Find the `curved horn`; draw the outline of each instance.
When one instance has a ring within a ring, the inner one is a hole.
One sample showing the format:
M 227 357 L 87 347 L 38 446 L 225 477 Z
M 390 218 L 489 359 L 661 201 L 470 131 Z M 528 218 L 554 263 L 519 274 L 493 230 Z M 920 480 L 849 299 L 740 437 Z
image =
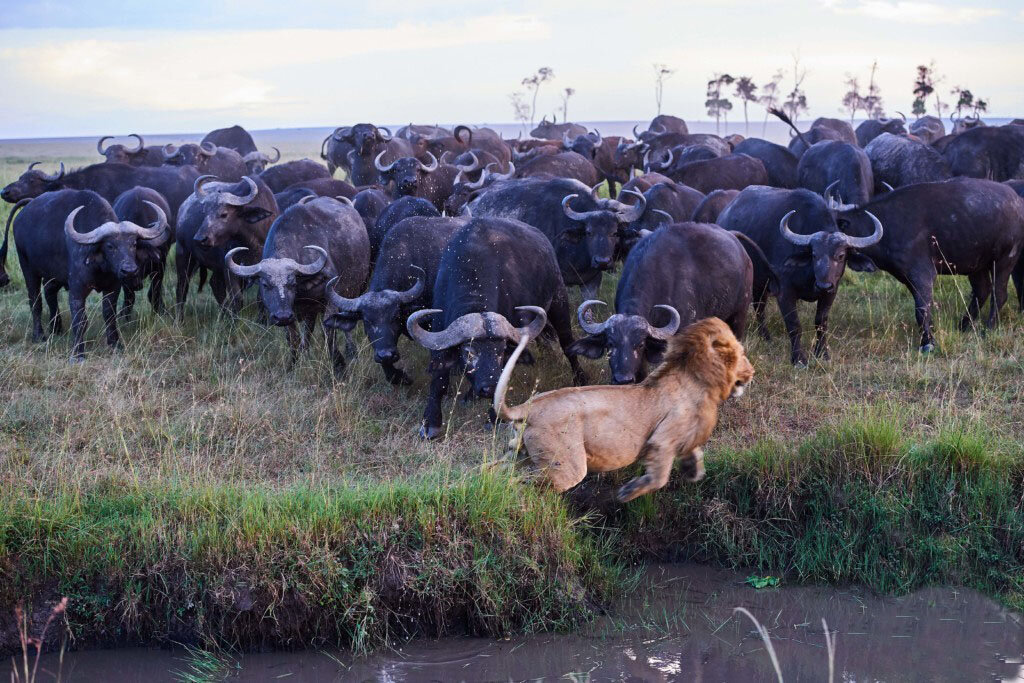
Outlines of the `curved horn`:
M 332 133 L 330 137 L 338 141 L 342 141 L 351 134 L 351 127 L 346 126 L 336 128 Z
M 845 240 L 850 247 L 861 249 L 866 248 L 878 243 L 882 238 L 884 233 L 882 224 L 876 216 L 869 212 L 864 211 L 871 219 L 874 225 L 874 232 L 870 235 L 866 237 L 854 237 L 844 234 Z
M 899 114 L 905 124 L 907 122 L 907 118 L 905 114 L 902 112 L 897 110 L 896 113 Z
M 469 150 L 468 154 L 472 157 L 473 161 L 470 165 L 465 165 L 455 164 L 455 167 L 464 173 L 469 173 L 477 170 L 481 168 L 481 162 L 475 154 L 473 150 Z
M 515 328 L 516 335 L 514 341 L 518 342 L 524 337 L 532 340 L 537 338 L 541 334 L 547 323 L 547 313 L 542 307 L 534 306 L 520 306 L 515 308 L 516 311 L 529 311 L 534 313 L 534 318 L 529 324 L 523 327 Z
M 381 126 L 376 127 L 378 135 L 381 139 L 386 142 L 390 141 L 393 137 L 393 135 L 388 127 Z M 382 130 L 387 132 L 387 138 L 380 134 L 381 129 Z
M 109 136 L 104 136 L 99 139 L 97 143 L 97 150 L 99 154 L 105 156 L 106 151 L 103 147 L 103 142 L 108 139 L 111 139 L 115 136 L 111 136 L 107 135 Z
M 94 244 L 109 236 L 118 232 L 118 223 L 107 222 L 92 231 L 85 233 L 80 233 L 75 230 L 74 225 L 74 220 L 77 215 L 85 206 L 81 205 L 71 211 L 66 218 L 64 225 L 64 231 L 67 237 L 79 244 L 85 245 Z
M 614 208 L 620 221 L 630 223 L 634 222 L 642 216 L 646 208 L 646 198 L 641 192 L 631 189 L 626 189 L 622 193 L 631 194 L 637 197 L 637 202 L 632 206 L 613 200 L 609 200 L 609 204 Z
M 242 180 L 248 184 L 250 192 L 246 195 L 237 195 L 226 192 L 223 201 L 227 204 L 235 206 L 240 206 L 245 205 L 253 201 L 256 197 L 259 191 L 257 183 L 249 176 L 243 176 Z
M 142 136 L 136 133 L 132 133 L 128 136 L 137 138 L 138 144 L 134 150 L 130 150 L 130 153 L 135 154 L 142 152 L 144 148 L 144 140 Z
M 276 163 L 281 159 L 281 153 L 279 149 L 275 147 L 271 147 L 276 153 L 275 158 L 271 159 L 268 156 L 267 161 L 272 164 Z
M 140 239 L 148 241 L 155 240 L 168 234 L 168 220 L 166 214 L 160 206 L 147 200 L 143 200 L 143 203 L 149 205 L 156 215 L 156 220 L 148 229 L 136 226 L 134 231 Z
M 667 340 L 675 334 L 681 323 L 681 317 L 677 309 L 669 305 L 660 304 L 654 306 L 655 309 L 662 309 L 668 311 L 672 318 L 668 324 L 659 328 L 655 328 L 648 323 L 648 335 L 659 340 Z
M 513 162 L 509 161 L 507 172 L 504 174 L 497 173 L 489 170 L 491 166 L 498 166 L 497 162 L 490 163 L 485 169 L 486 172 L 489 172 L 490 176 L 496 180 L 506 180 L 514 177 L 516 169 Z
M 563 147 L 567 149 L 571 149 L 573 142 L 568 135 L 568 131 L 563 131 Z
M 599 191 L 600 186 L 605 182 L 602 180 L 597 183 L 597 184 L 590 188 L 590 193 L 593 199 L 600 200 Z
M 663 124 L 659 123 L 658 126 L 659 130 L 655 131 L 653 128 L 650 130 L 655 136 L 659 136 L 664 134 L 667 132 L 667 128 Z
M 805 246 L 809 245 L 814 235 L 800 235 L 792 232 L 789 228 L 789 221 L 792 215 L 797 212 L 791 209 L 780 221 L 780 232 L 786 240 L 798 246 Z
M 840 180 L 837 179 L 828 185 L 825 189 L 823 193 L 824 198 L 830 202 L 830 203 L 835 201 L 832 195 L 833 189 L 839 184 Z
M 570 219 L 578 221 L 585 221 L 587 218 L 587 212 L 581 213 L 575 211 L 569 206 L 569 202 L 573 199 L 578 197 L 578 194 L 573 193 L 564 197 L 561 203 L 563 211 Z
M 455 321 L 445 330 L 438 332 L 427 331 L 420 326 L 419 321 L 426 316 L 441 313 L 442 309 L 424 309 L 415 312 L 407 319 L 406 328 L 412 338 L 422 346 L 430 350 L 443 350 L 459 344 L 466 340 L 462 335 L 466 325 L 459 326 L 460 322 L 465 323 L 470 316 L 477 316 L 482 318 L 482 314 L 470 314 L 461 317 Z
M 218 179 L 215 175 L 208 174 L 199 176 L 195 181 L 193 191 L 198 197 L 202 197 L 206 195 L 206 193 L 202 188 L 206 183 Z
M 320 198 L 319 195 L 313 194 L 309 194 L 311 195 L 306 195 L 300 198 L 296 203 L 296 205 L 303 205 L 309 202 Z
M 669 168 L 672 164 L 674 159 L 674 155 L 673 150 L 669 147 L 667 160 L 663 162 L 659 161 L 658 163 L 660 164 L 659 168 L 663 170 Z
M 674 217 L 666 211 L 659 209 L 655 209 L 651 212 L 664 216 L 668 224 L 673 224 L 675 221 Z
M 175 157 L 178 152 L 178 148 L 172 143 L 166 143 L 161 149 L 162 154 L 165 160 L 168 160 Z
M 425 287 L 424 281 L 425 277 L 425 271 L 417 265 L 410 266 L 421 273 L 417 276 L 416 281 L 410 288 L 397 292 L 397 300 L 402 304 L 409 304 L 413 302 L 421 296 Z
M 362 302 L 362 296 L 352 299 L 347 298 L 340 295 L 336 292 L 334 286 L 340 276 L 335 276 L 326 283 L 325 288 L 330 303 L 340 311 L 348 313 L 357 313 Z
M 42 162 L 38 161 L 34 161 L 36 162 L 32 162 L 28 165 L 26 173 L 27 172 L 33 170 L 35 166 L 39 165 Z
M 236 264 L 233 259 L 234 254 L 241 251 L 247 251 L 248 247 L 235 247 L 226 253 L 224 258 L 225 266 L 236 276 L 245 278 L 257 275 L 261 269 L 261 264 L 257 263 L 253 265 L 247 266 Z
M 632 131 L 635 139 L 639 139 L 640 138 L 640 134 L 637 130 L 638 123 L 637 125 L 636 123 L 633 127 Z
M 439 163 L 436 157 L 429 150 L 426 154 L 432 159 L 432 163 L 429 167 L 417 158 L 417 162 L 421 170 L 428 173 L 435 171 L 439 167 Z
M 335 199 L 340 202 L 350 207 L 354 207 L 354 202 L 349 198 L 345 196 L 336 196 Z
M 596 127 L 593 133 L 588 133 L 588 137 L 590 137 L 596 147 L 600 147 L 602 143 L 603 139 L 600 134 Z
M 589 308 L 595 305 L 599 304 L 603 306 L 608 306 L 605 302 L 598 300 L 586 300 L 578 307 L 577 314 L 578 320 L 581 327 L 586 333 L 593 335 L 601 334 L 607 328 L 610 323 L 611 318 L 601 323 L 593 323 L 587 321 L 585 315 Z
M 313 250 L 319 252 L 319 256 L 313 263 L 307 264 L 296 264 L 295 270 L 300 274 L 309 276 L 320 272 L 326 265 L 328 258 L 328 254 L 322 247 L 313 245 L 307 245 L 303 248 Z
M 63 163 L 61 160 L 59 171 L 53 174 L 49 175 L 44 175 L 44 180 L 51 182 L 57 181 L 64 176 L 65 172 L 65 168 Z
M 397 162 L 393 162 L 389 165 L 383 168 L 380 164 L 381 159 L 388 150 L 383 150 L 375 157 L 374 161 L 374 165 L 377 170 L 382 173 L 390 171 L 394 167 Z
M 474 190 L 483 187 L 488 177 L 490 177 L 489 166 L 482 171 L 478 181 L 469 183 L 468 178 L 464 178 L 464 185 L 466 188 Z
M 214 156 L 217 152 L 217 145 L 209 141 L 205 141 L 200 144 L 199 148 L 199 152 L 201 155 L 209 157 Z
M 895 188 L 890 184 L 884 181 L 880 181 L 883 186 L 885 187 L 888 192 L 893 192 Z

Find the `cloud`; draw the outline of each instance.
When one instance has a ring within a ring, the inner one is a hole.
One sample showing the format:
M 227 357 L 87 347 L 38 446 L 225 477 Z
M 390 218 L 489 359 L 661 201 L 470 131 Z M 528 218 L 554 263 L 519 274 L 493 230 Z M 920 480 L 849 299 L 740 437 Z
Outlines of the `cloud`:
M 107 37 L 29 41 L 25 46 L 0 49 L 0 63 L 15 77 L 65 95 L 77 95 L 115 107 L 177 111 L 244 109 L 286 103 L 273 84 L 280 81 L 265 74 L 338 63 L 339 74 L 346 59 L 405 51 L 422 53 L 438 49 L 495 45 L 549 39 L 551 32 L 546 24 L 533 15 L 504 15 L 428 23 L 402 23 L 390 28 L 335 30 L 297 29 L 238 31 L 138 31 L 125 38 Z
M 889 21 L 924 24 L 948 24 L 952 25 L 970 23 L 1003 14 L 1003 10 L 995 8 L 977 7 L 958 7 L 943 5 L 933 2 L 909 0 L 819 0 L 823 6 L 841 15 L 857 15 Z

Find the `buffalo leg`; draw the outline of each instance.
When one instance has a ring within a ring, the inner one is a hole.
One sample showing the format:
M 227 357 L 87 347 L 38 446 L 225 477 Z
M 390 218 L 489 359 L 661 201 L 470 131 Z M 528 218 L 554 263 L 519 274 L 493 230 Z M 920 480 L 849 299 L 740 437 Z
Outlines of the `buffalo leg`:
M 346 363 L 345 356 L 337 349 L 337 330 L 332 327 L 323 326 L 328 353 L 331 361 L 334 375 L 339 376 L 344 370 Z
M 134 291 L 127 287 L 122 287 L 124 299 L 120 312 L 121 317 L 127 321 L 131 321 L 133 314 L 136 296 Z
M 571 326 L 571 316 L 567 292 L 563 287 L 555 295 L 549 308 L 548 313 L 549 324 L 554 330 L 557 336 L 559 344 L 570 365 L 573 375 L 573 381 L 576 386 L 586 385 L 587 377 L 575 355 L 566 351 L 574 341 Z
M 177 278 L 175 296 L 177 315 L 181 318 L 187 298 L 190 279 L 195 269 L 191 260 L 183 248 L 176 245 L 176 261 L 175 265 Z
M 931 327 L 931 307 L 933 298 L 934 274 L 934 269 L 931 276 L 919 275 L 908 280 L 907 285 L 910 290 L 915 302 L 915 316 L 922 333 L 920 349 L 924 353 L 931 352 L 936 347 Z
M 394 385 L 408 386 L 412 384 L 412 379 L 400 368 L 396 367 L 393 362 L 382 362 L 381 367 L 387 381 Z
M 299 350 L 301 343 L 301 333 L 296 322 L 286 327 L 287 340 L 289 347 L 290 355 L 289 370 L 293 368 L 297 360 Z
M 816 334 L 814 350 L 815 356 L 828 360 L 830 356 L 827 343 L 827 333 L 829 312 L 834 301 L 836 289 L 830 294 L 819 298 L 817 302 L 815 318 L 815 326 Z
M 797 298 L 791 289 L 785 288 L 778 293 L 777 301 L 791 344 L 791 364 L 796 365 L 807 365 L 807 357 L 801 346 L 801 339 L 802 331 L 798 316 L 797 303 Z
M 151 277 L 150 284 L 148 291 L 148 299 L 153 311 L 157 313 L 161 313 L 164 307 L 163 298 L 163 282 L 166 264 L 164 260 L 166 255 L 157 261 Z
M 1015 264 L 1007 259 L 1003 259 L 995 264 L 993 271 L 993 283 L 992 300 L 988 324 L 990 329 L 998 325 L 1000 313 L 1008 298 L 1008 284 L 1012 269 Z
M 219 269 L 213 271 L 210 280 L 210 287 L 218 304 L 221 308 L 226 310 L 226 299 L 227 295 L 226 288 L 225 275 L 223 270 Z
M 766 285 L 759 292 L 755 292 L 755 295 L 752 304 L 755 315 L 758 333 L 761 338 L 766 341 L 770 341 L 771 337 L 766 324 L 766 309 L 769 289 Z
M 43 331 L 42 316 L 41 278 L 36 274 L 23 268 L 26 286 L 32 318 L 32 338 L 33 342 L 39 342 L 44 341 L 46 337 Z
M 990 296 L 992 285 L 990 274 L 987 270 L 972 274 L 968 277 L 972 288 L 970 299 L 966 310 L 960 322 L 959 328 L 962 332 L 972 329 L 986 301 Z
M 87 326 L 87 318 L 85 306 L 85 292 L 72 285 L 69 289 L 69 306 L 71 314 L 72 345 L 71 362 L 81 362 L 84 358 L 84 352 L 85 344 L 84 339 Z
M 300 338 L 300 351 L 305 351 L 309 348 L 316 322 L 315 316 L 310 315 L 302 320 L 302 328 Z
M 45 282 L 44 289 L 44 293 L 49 311 L 50 315 L 50 324 L 51 334 L 58 335 L 63 332 L 63 323 L 60 314 L 58 299 L 58 294 L 61 288 L 60 284 L 53 280 Z
M 1013 271 L 1012 275 L 1018 298 L 1019 310 L 1024 314 L 1024 255 L 1021 255 Z
M 420 437 L 427 439 L 434 439 L 442 435 L 442 403 L 449 390 L 451 369 L 439 356 L 432 365 L 445 365 L 434 370 L 429 389 L 427 402 L 424 413 L 424 419 L 419 431 Z
M 108 346 L 115 349 L 122 348 L 117 327 L 117 304 L 119 288 L 116 288 L 109 292 L 104 292 L 102 296 L 102 314 L 104 319 L 106 336 Z

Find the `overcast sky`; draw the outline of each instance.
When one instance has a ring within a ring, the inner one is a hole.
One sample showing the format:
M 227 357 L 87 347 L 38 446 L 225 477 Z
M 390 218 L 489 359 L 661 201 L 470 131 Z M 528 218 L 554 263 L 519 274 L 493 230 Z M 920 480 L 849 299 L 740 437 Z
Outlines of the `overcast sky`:
M 708 118 L 703 106 L 706 81 L 715 71 L 750 76 L 760 84 L 782 67 L 790 80 L 793 54 L 798 51 L 808 72 L 805 87 L 812 115 L 838 116 L 845 74 L 856 73 L 866 82 L 871 62 L 877 58 L 885 107 L 909 112 L 915 65 L 936 60 L 943 94 L 959 84 L 990 100 L 991 115 L 1024 115 L 1024 1 L 1005 0 L 688 0 L 684 2 L 529 0 L 520 1 L 412 0 L 365 2 L 350 0 L 191 0 L 132 2 L 125 0 L 0 0 L 0 86 L 4 95 L 0 118 L 0 138 L 202 131 L 236 122 L 251 128 L 322 126 L 359 122 L 508 122 L 513 118 L 508 94 L 521 89 L 520 80 L 543 65 L 553 68 L 556 78 L 540 89 L 538 114 L 559 108 L 562 88 L 575 88 L 568 115 L 581 121 L 641 119 L 654 115 L 653 62 L 667 63 L 678 71 L 666 82 L 663 110 L 689 119 Z M 751 117 L 761 118 L 764 111 L 754 105 Z

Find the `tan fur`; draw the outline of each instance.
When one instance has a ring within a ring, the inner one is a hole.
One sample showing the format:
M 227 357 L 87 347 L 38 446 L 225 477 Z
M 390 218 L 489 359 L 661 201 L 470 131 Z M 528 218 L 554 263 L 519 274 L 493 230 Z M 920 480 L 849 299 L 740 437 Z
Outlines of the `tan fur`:
M 702 448 L 717 422 L 719 404 L 733 395 L 741 395 L 743 386 L 752 379 L 754 371 L 742 347 L 726 324 L 716 317 L 696 322 L 671 339 L 663 361 L 640 385 L 565 388 L 540 394 L 521 406 L 509 408 L 504 405 L 504 386 L 495 400 L 496 411 L 502 419 L 526 422 L 522 439 L 531 462 L 555 489 L 562 492 L 578 484 L 588 472 L 608 472 L 642 460 L 646 473 L 628 482 L 618 492 L 619 500 L 624 502 L 666 485 L 675 457 L 684 458 L 688 481 L 696 481 L 704 476 Z

